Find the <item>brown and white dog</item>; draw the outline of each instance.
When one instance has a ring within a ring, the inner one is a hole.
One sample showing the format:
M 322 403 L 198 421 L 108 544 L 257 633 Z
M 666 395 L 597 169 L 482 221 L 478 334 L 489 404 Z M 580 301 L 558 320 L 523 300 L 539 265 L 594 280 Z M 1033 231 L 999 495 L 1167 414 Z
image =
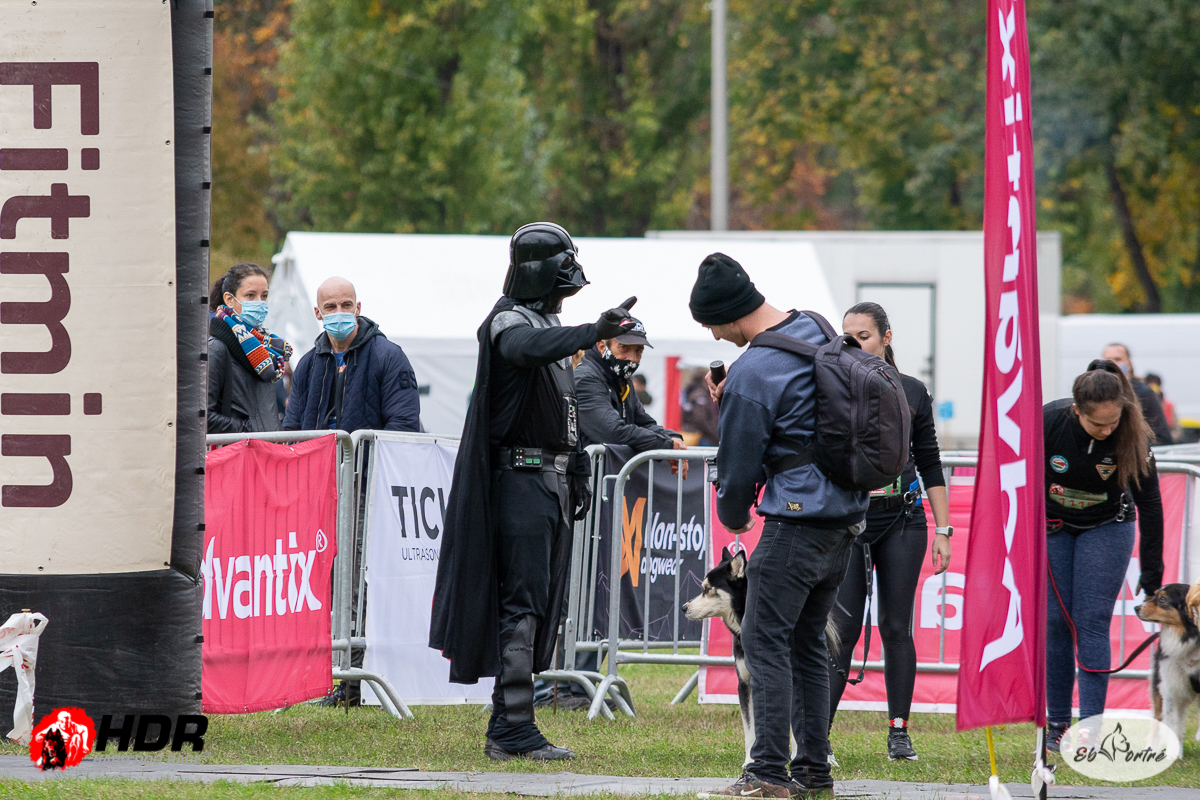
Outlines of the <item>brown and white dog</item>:
M 1185 730 L 1185 719 L 1188 709 L 1200 699 L 1200 632 L 1193 618 L 1192 598 L 1200 599 L 1200 581 L 1189 590 L 1186 584 L 1177 583 L 1165 585 L 1134 610 L 1143 621 L 1159 623 L 1162 627 L 1158 643 L 1151 661 L 1150 688 L 1154 717 L 1165 724 L 1182 740 Z M 1195 738 L 1200 741 L 1200 730 Z

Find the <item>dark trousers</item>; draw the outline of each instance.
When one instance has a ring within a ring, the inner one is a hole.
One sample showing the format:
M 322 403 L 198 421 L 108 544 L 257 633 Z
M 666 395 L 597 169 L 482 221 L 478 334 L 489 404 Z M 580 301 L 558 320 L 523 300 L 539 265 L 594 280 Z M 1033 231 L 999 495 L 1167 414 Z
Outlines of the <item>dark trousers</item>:
M 854 649 L 862 633 L 867 591 L 871 578 L 866 569 L 866 555 L 869 550 L 878 586 L 879 635 L 883 642 L 884 670 L 889 719 L 909 717 L 916 676 L 916 655 L 913 633 L 915 598 L 928 543 L 927 521 L 923 509 L 915 508 L 910 518 L 900 510 L 890 511 L 887 517 L 869 519 L 867 528 L 852 549 L 847 572 L 838 592 L 834 613 L 841 644 L 838 657 L 830 663 L 830 724 L 846 686 Z
M 821 529 L 770 519 L 765 522 L 759 542 L 748 564 L 748 595 L 741 636 L 752 681 L 755 733 L 749 769 L 761 780 L 787 785 L 789 778 L 790 731 L 794 733 L 799 751 L 791 764 L 791 776 L 809 788 L 832 786 L 827 760 L 829 700 L 828 656 L 824 628 L 849 559 L 853 536 L 848 529 Z
M 533 701 L 534 641 L 543 625 L 559 626 L 558 597 L 551 599 L 551 585 L 566 587 L 562 572 L 569 562 L 572 529 L 569 509 L 569 488 L 567 476 L 546 472 L 507 470 L 493 472 L 492 491 L 498 516 L 496 549 L 502 672 L 497 680 L 492 699 L 493 709 L 486 735 L 508 752 L 525 753 L 548 744 L 534 722 Z

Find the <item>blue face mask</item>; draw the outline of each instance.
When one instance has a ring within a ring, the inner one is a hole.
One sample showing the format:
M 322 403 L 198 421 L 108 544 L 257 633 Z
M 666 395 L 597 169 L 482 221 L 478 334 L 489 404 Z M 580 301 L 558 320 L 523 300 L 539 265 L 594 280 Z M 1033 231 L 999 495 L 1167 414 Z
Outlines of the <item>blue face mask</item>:
M 340 312 L 324 315 L 322 321 L 324 330 L 332 337 L 338 341 L 343 341 L 356 329 L 357 325 L 356 315 L 348 312 Z
M 243 301 L 241 304 L 242 310 L 239 316 L 247 323 L 256 328 L 261 327 L 268 315 L 268 303 L 265 301 Z

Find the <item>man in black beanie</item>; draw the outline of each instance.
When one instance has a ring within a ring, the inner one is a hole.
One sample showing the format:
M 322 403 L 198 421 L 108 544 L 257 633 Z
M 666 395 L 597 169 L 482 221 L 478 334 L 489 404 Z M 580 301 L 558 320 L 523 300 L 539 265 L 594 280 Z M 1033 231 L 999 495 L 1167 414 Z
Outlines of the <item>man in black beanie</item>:
M 727 789 L 704 796 L 769 797 L 833 797 L 828 759 L 828 658 L 824 630 L 856 536 L 863 528 L 869 493 L 838 488 L 803 454 L 815 435 L 815 383 L 812 360 L 774 347 L 753 347 L 730 365 L 727 378 L 714 386 L 711 374 L 706 377 L 714 402 L 720 403 L 717 513 L 722 524 L 733 533 L 747 532 L 754 524 L 750 513 L 765 474 L 765 490 L 756 510 L 765 520 L 758 544 L 748 564 L 748 596 L 740 634 L 753 684 L 753 715 L 756 737 L 742 777 Z M 815 321 L 801 311 L 782 312 L 766 302 L 737 261 L 717 252 L 704 259 L 689 302 L 693 317 L 715 335 L 742 348 L 764 331 L 776 331 L 820 346 L 829 341 Z M 795 734 L 798 754 L 790 760 L 789 731 Z

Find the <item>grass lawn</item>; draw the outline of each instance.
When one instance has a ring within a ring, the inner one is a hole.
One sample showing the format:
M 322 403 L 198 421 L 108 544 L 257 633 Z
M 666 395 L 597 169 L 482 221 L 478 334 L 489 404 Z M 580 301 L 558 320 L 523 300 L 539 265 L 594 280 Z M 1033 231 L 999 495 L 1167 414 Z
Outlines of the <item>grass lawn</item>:
M 282 713 L 211 717 L 202 762 L 217 764 L 299 764 L 418 768 L 423 770 L 549 772 L 564 771 L 563 764 L 541 765 L 528 762 L 491 763 L 482 753 L 486 717 L 477 706 L 427 706 L 414 708 L 416 721 L 396 721 L 376 707 L 336 710 L 299 706 Z M 693 697 L 679 707 L 668 703 L 690 673 L 690 668 L 634 665 L 626 669 L 639 717 L 588 721 L 584 712 L 538 711 L 538 723 L 551 741 L 571 747 L 578 757 L 564 768 L 577 773 L 665 777 L 738 776 L 744 748 L 737 707 L 699 705 Z M 841 712 L 831 739 L 841 767 L 833 771 L 836 780 L 880 779 L 985 784 L 990 773 L 984 731 L 955 734 L 952 715 L 915 715 L 910 726 L 920 762 L 889 762 L 886 758 L 886 715 L 882 712 Z M 39 784 L 0 780 L 0 797 L 95 798 L 270 798 L 274 800 L 394 796 L 400 792 L 349 788 L 284 788 L 230 784 L 150 783 L 120 780 L 60 780 Z M 1031 725 L 1017 725 L 995 733 L 1001 780 L 1027 783 L 1035 732 Z M 1183 759 L 1146 784 L 1200 788 L 1200 744 L 1186 739 Z M 1097 783 L 1060 765 L 1059 782 L 1085 784 Z M 24 750 L 4 739 L 0 754 L 22 754 Z

